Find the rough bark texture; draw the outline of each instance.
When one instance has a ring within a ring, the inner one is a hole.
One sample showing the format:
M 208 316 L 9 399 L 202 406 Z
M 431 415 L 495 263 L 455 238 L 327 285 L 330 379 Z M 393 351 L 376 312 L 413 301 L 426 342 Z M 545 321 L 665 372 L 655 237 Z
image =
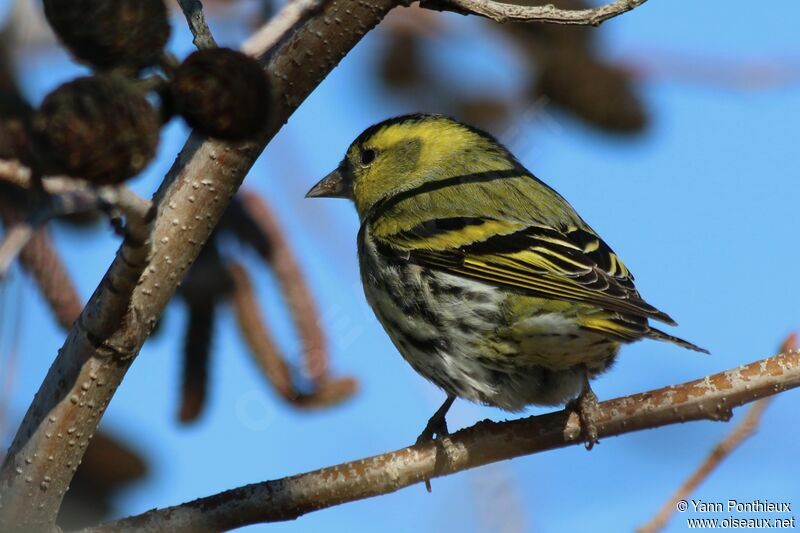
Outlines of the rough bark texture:
M 493 462 L 581 443 L 583 438 L 577 413 L 566 410 L 544 415 L 500 423 L 484 421 L 436 442 L 410 447 L 368 458 L 281 479 L 249 485 L 170 508 L 153 510 L 144 514 L 89 529 L 84 533 L 144 531 L 194 532 L 227 530 L 255 523 L 291 520 L 310 512 L 348 502 L 393 492 L 416 483 Z M 735 407 L 800 385 L 800 351 L 792 351 L 686 383 L 599 403 L 595 419 L 599 437 L 608 437 L 655 427 L 695 420 L 729 420 Z
M 109 402 L 183 276 L 200 251 L 256 158 L 290 115 L 351 48 L 398 3 L 391 0 L 354 1 L 332 0 L 282 41 L 264 61 L 274 92 L 274 120 L 256 142 L 233 145 L 191 136 L 153 199 L 157 207 L 151 258 L 145 263 L 130 261 L 129 246 L 123 246 L 65 342 L 28 411 L 10 449 L 0 473 L 0 530 L 51 530 L 60 502 Z
M 593 9 L 561 9 L 551 4 L 530 6 L 514 4 L 489 0 L 421 0 L 421 6 L 431 9 L 483 16 L 500 23 L 515 22 L 529 23 L 534 22 L 544 22 L 553 24 L 572 25 L 588 25 L 597 26 L 605 21 L 638 7 L 648 0 L 617 0 Z

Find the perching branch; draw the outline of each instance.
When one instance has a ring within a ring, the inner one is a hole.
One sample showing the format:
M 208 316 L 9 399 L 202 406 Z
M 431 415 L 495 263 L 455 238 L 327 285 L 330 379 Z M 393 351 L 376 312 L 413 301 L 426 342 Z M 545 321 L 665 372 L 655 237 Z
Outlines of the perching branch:
M 200 0 L 179 0 L 180 6 L 184 14 L 193 37 L 193 44 L 199 49 L 216 48 L 217 44 L 206 21 L 203 10 L 202 4 Z
M 128 239 L 68 336 L 27 413 L 10 448 L 0 473 L 0 530 L 51 530 L 64 494 L 110 400 L 177 287 L 219 221 L 247 172 L 268 142 L 306 97 L 368 31 L 398 4 L 395 0 L 372 0 L 368 2 L 333 0 L 321 7 L 309 2 L 290 2 L 262 35 L 268 36 L 258 54 L 265 64 L 274 95 L 273 120 L 256 142 L 232 144 L 191 136 L 153 199 L 158 211 L 153 228 L 153 253 L 145 263 L 132 262 Z
M 568 25 L 586 25 L 597 26 L 607 20 L 632 10 L 643 4 L 648 0 L 616 0 L 598 8 L 577 10 L 565 9 L 558 8 L 551 4 L 536 6 L 510 4 L 491 0 L 420 0 L 420 6 L 426 8 L 441 11 L 450 11 L 466 15 L 472 14 L 488 18 L 500 23 L 513 22 L 539 22 Z
M 255 523 L 291 520 L 310 512 L 349 502 L 390 493 L 433 477 L 439 477 L 490 463 L 584 442 L 578 418 L 574 412 L 565 410 L 548 414 L 500 423 L 484 421 L 438 441 L 281 479 L 249 485 L 166 509 L 160 509 L 88 529 L 83 532 L 160 531 L 183 532 L 227 530 Z M 598 407 L 596 420 L 599 437 L 607 437 L 694 420 L 729 420 L 735 407 L 800 386 L 800 351 L 792 351 L 686 383 L 603 402 Z
M 748 411 L 744 419 L 719 443 L 715 447 L 703 462 L 665 503 L 654 517 L 637 531 L 637 533 L 656 533 L 664 529 L 675 510 L 677 502 L 687 499 L 708 476 L 734 451 L 746 440 L 754 434 L 763 415 L 772 397 L 767 397 L 756 401 Z M 790 352 L 798 349 L 797 334 L 790 334 L 781 346 L 781 352 Z

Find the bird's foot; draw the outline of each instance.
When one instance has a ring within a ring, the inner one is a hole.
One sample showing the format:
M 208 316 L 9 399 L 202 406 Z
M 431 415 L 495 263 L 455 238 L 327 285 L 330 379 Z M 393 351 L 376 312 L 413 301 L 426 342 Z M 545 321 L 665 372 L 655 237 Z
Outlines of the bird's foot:
M 585 446 L 587 450 L 591 450 L 598 442 L 598 434 L 595 420 L 598 404 L 597 396 L 587 384 L 579 396 L 571 401 L 567 404 L 567 409 L 576 413 L 579 418 L 582 432 L 585 442 Z
M 428 422 L 425 428 L 416 441 L 416 445 L 424 444 L 445 436 L 449 435 L 449 433 L 446 421 L 444 417 L 438 418 L 434 415 Z
M 446 414 L 452 402 L 445 402 L 445 404 L 437 410 L 427 423 L 426 427 L 416 440 L 416 445 L 424 444 L 445 436 L 449 435 L 446 419 Z
M 415 445 L 419 445 L 426 444 L 430 442 L 435 442 L 442 437 L 449 435 L 449 432 L 446 421 L 446 415 L 449 409 L 455 400 L 455 396 L 449 396 L 442 405 L 429 420 L 425 428 L 416 441 Z M 432 489 L 430 479 L 427 477 L 424 481 L 427 492 L 431 493 Z

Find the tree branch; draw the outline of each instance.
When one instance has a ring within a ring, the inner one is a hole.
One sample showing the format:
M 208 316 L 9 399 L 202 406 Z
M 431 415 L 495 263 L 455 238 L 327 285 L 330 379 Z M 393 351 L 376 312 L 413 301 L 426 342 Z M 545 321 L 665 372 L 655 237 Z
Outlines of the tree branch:
M 637 530 L 637 533 L 655 533 L 662 530 L 666 525 L 673 513 L 677 502 L 689 496 L 722 462 L 728 456 L 741 444 L 754 433 L 761 418 L 770 401 L 767 397 L 754 403 L 747 413 L 745 417 L 724 440 L 717 444 L 707 458 L 700 466 L 662 507 L 652 520 Z
M 90 187 L 84 182 L 63 177 L 45 179 L 42 184 L 47 195 L 29 207 L 14 221 L 10 221 L 6 232 L 0 240 L 0 279 L 2 279 L 10 266 L 34 236 L 39 228 L 52 218 L 65 215 L 112 209 L 126 216 L 128 224 L 126 239 L 126 244 L 139 243 L 129 249 L 136 248 L 137 262 L 144 263 L 150 247 L 143 246 L 149 237 L 151 217 L 150 213 L 151 203 L 140 198 L 124 185 L 116 186 Z M 15 161 L 0 160 L 0 181 L 28 191 L 32 188 L 32 175 L 30 169 Z
M 583 439 L 578 417 L 573 411 L 563 411 L 500 423 L 484 421 L 438 441 L 281 479 L 249 485 L 169 508 L 153 510 L 143 514 L 88 529 L 83 533 L 135 531 L 160 531 L 183 532 L 227 530 L 255 523 L 291 520 L 310 512 L 349 502 L 389 493 L 423 481 L 498 461 L 581 443 Z M 599 437 L 607 437 L 694 420 L 729 420 L 735 407 L 800 386 L 800 351 L 792 351 L 693 381 L 603 402 L 598 407 L 596 420 Z
M 420 7 L 441 11 L 450 11 L 466 15 L 472 14 L 488 18 L 500 23 L 513 22 L 540 22 L 567 25 L 588 25 L 597 26 L 607 20 L 632 10 L 643 4 L 648 0 L 616 0 L 598 8 L 577 10 L 558 8 L 551 4 L 536 6 L 510 4 L 491 0 L 420 0 Z
M 259 52 L 274 90 L 273 121 L 255 142 L 232 144 L 205 139 L 192 134 L 153 199 L 158 211 L 152 236 L 153 253 L 146 263 L 130 263 L 128 242 L 124 245 L 68 336 L 27 413 L 10 448 L 0 473 L 0 530 L 42 530 L 52 528 L 64 494 L 110 400 L 177 287 L 221 217 L 249 169 L 268 142 L 307 96 L 369 30 L 399 3 L 394 0 L 371 0 L 367 2 L 332 0 L 321 8 L 303 1 L 304 10 L 291 1 L 271 26 L 285 31 L 266 33 L 274 38 L 261 41 L 265 48 Z
M 643 526 L 637 529 L 637 533 L 656 533 L 664 529 L 675 510 L 677 502 L 687 499 L 691 494 L 723 461 L 757 430 L 758 425 L 771 399 L 767 397 L 756 401 L 748 411 L 745 417 L 722 441 L 717 444 L 699 467 L 692 474 L 664 504 L 655 516 Z M 790 334 L 781 346 L 781 352 L 790 352 L 798 348 L 796 334 Z
M 184 14 L 193 37 L 193 44 L 199 49 L 217 48 L 217 44 L 206 21 L 203 10 L 203 6 L 200 0 L 179 0 L 179 4 Z

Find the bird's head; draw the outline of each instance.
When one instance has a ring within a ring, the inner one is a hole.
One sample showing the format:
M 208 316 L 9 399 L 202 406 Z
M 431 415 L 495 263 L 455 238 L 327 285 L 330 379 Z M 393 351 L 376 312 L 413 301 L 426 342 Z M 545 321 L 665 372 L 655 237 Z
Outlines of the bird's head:
M 377 124 L 364 131 L 349 147 L 344 158 L 337 168 L 318 183 L 307 193 L 306 197 L 324 197 L 347 198 L 353 200 L 362 219 L 380 202 L 404 192 L 443 180 L 469 176 L 477 173 L 506 169 L 515 164 L 514 158 L 490 135 L 442 115 L 416 114 L 396 117 Z

